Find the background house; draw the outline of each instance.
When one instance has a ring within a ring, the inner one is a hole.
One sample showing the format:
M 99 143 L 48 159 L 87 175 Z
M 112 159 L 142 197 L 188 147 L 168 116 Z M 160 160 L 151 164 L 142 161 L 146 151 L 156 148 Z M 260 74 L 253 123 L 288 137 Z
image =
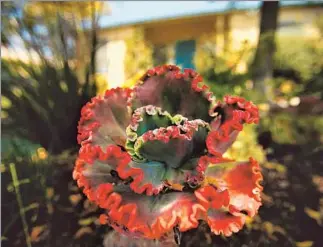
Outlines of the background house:
M 136 31 L 141 30 L 144 37 L 144 41 L 151 45 L 153 50 L 152 54 L 153 64 L 172 63 L 189 68 L 195 68 L 194 55 L 196 50 L 207 39 L 211 39 L 217 54 L 227 51 L 238 51 L 246 42 L 251 46 L 255 46 L 258 40 L 260 15 L 259 14 L 260 1 L 243 1 L 239 2 L 221 1 L 194 1 L 190 2 L 172 1 L 160 2 L 138 1 L 117 1 L 109 2 L 111 14 L 100 19 L 100 25 L 101 29 L 99 34 L 101 45 L 97 57 L 97 72 L 105 77 L 110 87 L 122 85 L 127 77 L 125 73 L 125 57 L 128 51 L 126 41 L 132 37 Z M 311 38 L 317 36 L 318 32 L 313 24 L 316 17 L 323 12 L 322 8 L 317 8 L 317 1 L 281 1 L 281 7 L 279 15 L 278 37 Z M 246 68 L 245 60 L 237 66 L 242 70 Z

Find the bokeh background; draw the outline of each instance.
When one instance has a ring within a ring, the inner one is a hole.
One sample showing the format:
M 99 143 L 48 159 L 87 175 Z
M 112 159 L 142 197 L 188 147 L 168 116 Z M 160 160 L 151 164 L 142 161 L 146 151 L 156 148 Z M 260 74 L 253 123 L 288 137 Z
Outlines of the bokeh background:
M 236 2 L 222 1 L 175 1 L 41 2 L 14 1 L 1 3 L 1 81 L 2 85 L 1 110 L 2 127 L 1 148 L 1 245 L 10 247 L 104 246 L 132 246 L 139 243 L 132 240 L 126 243 L 119 238 L 108 235 L 111 229 L 98 223 L 99 209 L 85 198 L 72 179 L 73 164 L 79 148 L 76 141 L 77 128 L 81 107 L 94 96 L 112 87 L 132 87 L 145 70 L 154 65 L 173 63 L 186 68 L 193 68 L 202 74 L 206 82 L 219 99 L 226 94 L 239 95 L 253 101 L 259 106 L 261 117 L 259 126 L 247 126 L 226 155 L 242 160 L 254 155 L 261 163 L 264 179 L 263 205 L 255 218 L 249 220 L 242 231 L 229 238 L 213 235 L 204 223 L 198 229 L 183 233 L 180 246 L 272 246 L 323 247 L 323 241 L 323 18 L 323 3 L 319 1 L 285 1 L 275 2 L 245 1 Z M 141 240 L 141 245 L 154 246 Z

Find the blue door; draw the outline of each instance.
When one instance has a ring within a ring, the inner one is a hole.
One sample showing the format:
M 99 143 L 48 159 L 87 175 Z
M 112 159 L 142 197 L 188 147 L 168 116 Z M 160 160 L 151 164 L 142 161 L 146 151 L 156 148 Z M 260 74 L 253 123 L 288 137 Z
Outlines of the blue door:
M 193 58 L 194 60 L 194 56 L 196 45 L 196 41 L 194 40 L 186 40 L 184 41 L 179 41 L 176 43 L 175 52 L 175 57 L 176 65 L 180 66 L 183 68 L 190 68 L 194 69 L 195 68 Z

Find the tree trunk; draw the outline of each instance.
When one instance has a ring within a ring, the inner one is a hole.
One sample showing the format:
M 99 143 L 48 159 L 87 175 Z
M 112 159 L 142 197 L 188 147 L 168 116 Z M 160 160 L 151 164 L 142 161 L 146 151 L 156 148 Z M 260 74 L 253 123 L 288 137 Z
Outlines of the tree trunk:
M 277 27 L 279 5 L 279 1 L 263 1 L 261 9 L 260 31 L 258 44 L 256 52 L 251 68 L 251 76 L 256 88 L 257 89 L 266 96 L 269 101 L 271 98 L 271 91 L 270 82 L 273 76 L 273 58 L 275 51 L 275 34 Z

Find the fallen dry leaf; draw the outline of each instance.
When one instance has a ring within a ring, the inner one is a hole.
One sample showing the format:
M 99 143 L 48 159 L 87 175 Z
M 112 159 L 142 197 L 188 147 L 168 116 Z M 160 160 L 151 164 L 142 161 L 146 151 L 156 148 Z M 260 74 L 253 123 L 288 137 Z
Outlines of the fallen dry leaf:
M 82 198 L 83 197 L 79 194 L 72 194 L 74 195 L 70 195 L 69 198 L 70 201 L 73 206 L 75 206 L 79 203 Z
M 38 242 L 40 239 L 41 234 L 44 232 L 47 227 L 46 225 L 40 225 L 42 226 L 37 226 L 33 227 L 30 235 L 30 238 L 32 242 Z
M 89 227 L 83 227 L 81 228 L 75 233 L 74 238 L 76 239 L 80 238 L 84 235 L 86 234 L 90 234 L 94 231 Z
M 296 242 L 296 246 L 299 247 L 309 247 L 313 246 L 313 241 L 304 241 L 302 242 Z

